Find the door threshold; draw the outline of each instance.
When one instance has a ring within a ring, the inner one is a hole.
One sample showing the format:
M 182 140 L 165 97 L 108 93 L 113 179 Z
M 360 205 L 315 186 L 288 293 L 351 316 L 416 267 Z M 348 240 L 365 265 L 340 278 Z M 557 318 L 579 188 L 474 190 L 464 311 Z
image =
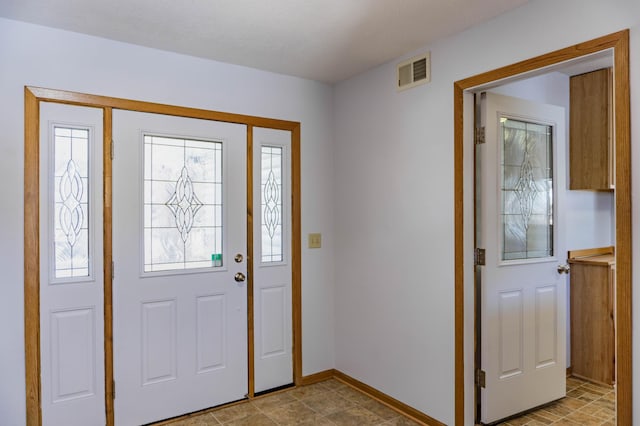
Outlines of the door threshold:
M 295 387 L 295 383 L 291 383 L 284 385 L 273 388 L 258 392 L 254 393 L 254 398 L 274 393 L 288 389 Z

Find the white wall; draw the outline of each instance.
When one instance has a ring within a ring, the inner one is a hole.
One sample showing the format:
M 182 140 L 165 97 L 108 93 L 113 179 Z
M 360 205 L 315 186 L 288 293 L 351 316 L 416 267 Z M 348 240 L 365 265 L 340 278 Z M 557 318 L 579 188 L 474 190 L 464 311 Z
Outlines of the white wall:
M 303 327 L 303 373 L 307 375 L 334 367 L 333 276 L 333 197 L 331 189 L 333 171 L 332 140 L 332 88 L 319 83 L 111 41 L 0 19 L 0 158 L 0 262 L 2 295 L 0 302 L 0 424 L 13 426 L 25 423 L 23 293 L 23 86 L 29 85 L 269 117 L 301 122 L 302 160 L 302 232 L 323 232 L 323 249 L 310 251 L 303 247 L 302 261 Z
M 336 368 L 448 424 L 454 422 L 454 382 L 453 133 L 453 85 L 454 81 L 626 28 L 631 28 L 632 118 L 639 119 L 640 93 L 634 82 L 640 81 L 640 61 L 634 53 L 640 45 L 640 3 L 636 0 L 615 0 L 604 2 L 597 0 L 533 0 L 522 7 L 481 25 L 408 54 L 405 58 L 430 49 L 432 61 L 432 82 L 398 94 L 394 88 L 396 60 L 336 85 L 335 97 L 336 282 Z M 465 291 L 465 355 L 466 377 L 465 424 L 473 425 L 473 320 L 473 282 L 467 279 Z M 636 327 L 634 333 L 634 384 L 640 384 L 640 333 Z M 634 263 L 640 261 L 639 246 L 640 236 L 638 215 L 634 213 Z M 638 182 L 640 163 L 638 150 L 633 149 L 634 182 Z M 632 139 L 640 140 L 639 126 L 632 126 Z M 634 292 L 634 306 L 639 306 L 640 292 Z M 634 287 L 640 286 L 640 275 L 635 274 Z M 640 406 L 640 397 L 636 391 L 634 406 Z M 471 199 L 466 199 L 467 210 L 472 206 Z

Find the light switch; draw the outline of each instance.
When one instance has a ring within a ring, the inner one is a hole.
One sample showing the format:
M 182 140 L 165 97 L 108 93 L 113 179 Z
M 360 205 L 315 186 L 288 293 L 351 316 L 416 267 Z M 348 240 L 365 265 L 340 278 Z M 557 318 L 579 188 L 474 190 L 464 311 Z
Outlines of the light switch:
M 308 248 L 321 248 L 321 233 L 311 233 L 309 234 L 308 235 Z

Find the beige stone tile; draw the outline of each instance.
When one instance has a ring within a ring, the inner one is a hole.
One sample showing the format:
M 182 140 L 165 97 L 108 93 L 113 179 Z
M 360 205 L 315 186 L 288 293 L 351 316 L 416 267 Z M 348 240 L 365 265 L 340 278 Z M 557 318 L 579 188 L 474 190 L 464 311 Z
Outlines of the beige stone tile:
M 382 425 L 385 426 L 419 426 L 420 424 L 406 417 L 402 416 L 399 416 L 383 423 Z
M 339 426 L 367 426 L 378 425 L 384 422 L 382 419 L 370 411 L 360 406 L 356 406 L 346 410 L 333 413 L 327 416 L 327 418 Z
M 590 382 L 586 380 L 575 376 L 571 376 L 570 379 L 574 380 L 579 383 L 582 384 L 586 384 Z
M 602 422 L 602 420 L 585 414 L 577 411 L 566 416 L 566 419 L 573 421 L 583 426 L 599 426 Z
M 615 410 L 614 410 L 607 408 L 601 408 L 601 409 L 592 414 L 592 416 L 599 418 L 603 420 L 608 420 L 614 418 L 615 418 Z
M 311 397 L 305 399 L 304 403 L 314 411 L 322 415 L 326 415 L 343 410 L 355 406 L 355 403 L 335 392 L 329 392 Z
M 580 424 L 575 422 L 574 422 L 565 418 L 563 418 L 553 423 L 553 426 L 574 426 Z
M 335 379 L 330 379 L 319 383 L 323 386 L 330 390 L 336 391 L 340 389 L 343 389 L 349 386 Z
M 581 387 L 580 387 L 567 392 L 566 396 L 569 397 L 577 398 L 584 394 L 585 392 L 585 390 Z
M 321 416 L 316 413 L 310 408 L 300 401 L 294 399 L 294 402 L 277 407 L 274 408 L 265 413 L 269 418 L 279 425 L 284 426 L 306 424 L 314 424 L 309 422 L 316 419 Z
M 296 401 L 296 399 L 288 392 L 283 392 L 261 397 L 256 399 L 251 402 L 257 409 L 264 412 L 268 412 L 274 409 L 278 408 L 283 405 Z
M 398 417 L 400 414 L 394 410 L 383 404 L 373 399 L 368 399 L 370 400 L 362 402 L 360 405 L 385 420 L 389 420 L 393 418 Z
M 317 383 L 311 385 L 298 387 L 287 392 L 290 395 L 297 399 L 301 400 L 324 393 L 333 392 L 321 383 Z
M 569 397 L 567 397 L 557 402 L 558 405 L 564 407 L 568 408 L 571 410 L 576 410 L 582 407 L 588 403 L 585 401 Z
M 301 426 L 335 426 L 335 423 L 334 423 L 327 418 L 316 413 L 315 415 L 309 418 L 305 418 L 301 423 L 298 424 Z
M 575 378 L 568 378 L 567 377 L 566 382 L 567 391 L 572 390 L 579 387 L 586 383 L 585 382 Z
M 223 424 L 228 422 L 240 420 L 247 417 L 257 414 L 258 410 L 254 407 L 252 403 L 243 403 L 218 410 L 211 413 L 219 422 Z
M 187 418 L 178 420 L 166 426 L 208 426 L 217 425 L 221 424 L 209 413 L 204 414 L 196 415 Z
M 566 414 L 559 415 L 561 414 L 555 413 L 554 413 L 548 409 L 551 407 L 546 406 L 534 412 L 536 413 L 547 418 L 554 419 L 554 421 L 556 421 L 565 416 Z M 567 413 L 569 412 L 567 409 Z
M 363 393 L 350 387 L 347 387 L 342 389 L 338 389 L 336 392 L 341 396 L 349 400 L 359 404 L 373 400 L 370 397 Z
M 589 404 L 579 409 L 578 411 L 584 414 L 591 415 L 591 416 L 595 414 L 597 412 L 603 409 L 604 408 L 600 406 L 595 404 Z
M 525 425 L 528 426 L 543 426 L 548 424 L 550 423 L 539 422 L 541 421 L 535 420 L 531 420 L 530 422 Z
M 263 413 L 257 413 L 243 418 L 239 420 L 232 421 L 224 424 L 224 426 L 277 426 L 277 424 Z
M 612 402 L 615 401 L 616 395 L 617 394 L 613 391 L 612 391 L 603 395 L 601 399 L 607 400 Z
M 593 393 L 590 391 L 585 389 L 586 388 L 580 388 L 585 390 L 583 391 L 585 392 L 576 399 L 579 399 L 584 401 L 591 402 L 599 399 L 603 396 L 602 395 Z
M 544 424 L 551 424 L 556 421 L 560 419 L 560 416 L 546 411 L 541 410 L 537 410 L 528 414 L 531 419 Z
M 588 383 L 584 385 L 583 384 L 582 388 L 590 392 L 595 393 L 601 395 L 603 395 L 613 390 L 612 386 L 596 384 L 592 383 Z
M 608 408 L 612 410 L 615 410 L 615 402 L 606 400 L 604 399 L 600 399 L 593 402 L 591 403 L 593 404 L 604 408 Z
M 544 410 L 560 417 L 563 417 L 569 414 L 573 411 L 572 409 L 565 406 L 559 404 L 559 403 L 555 403 L 545 407 Z
M 527 425 L 532 420 L 528 415 L 524 415 L 522 416 L 521 416 L 510 419 L 503 423 L 500 423 L 500 425 L 511 426 L 520 426 Z

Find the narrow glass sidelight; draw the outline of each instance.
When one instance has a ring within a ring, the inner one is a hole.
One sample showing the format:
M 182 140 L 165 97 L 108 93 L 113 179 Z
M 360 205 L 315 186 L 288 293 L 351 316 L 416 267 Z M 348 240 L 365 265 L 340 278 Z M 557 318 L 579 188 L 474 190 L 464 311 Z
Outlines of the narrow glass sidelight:
M 262 146 L 261 151 L 261 231 L 261 258 L 262 262 L 279 262 L 283 261 L 283 242 L 282 238 L 283 230 L 282 225 L 283 221 L 282 216 L 283 212 L 282 187 L 283 178 L 282 174 L 283 148 L 271 146 Z
M 222 266 L 223 211 L 222 142 L 197 140 L 151 135 L 144 135 L 144 272 L 191 269 Z
M 502 260 L 517 260 L 549 257 L 553 256 L 553 126 L 502 117 L 500 117 L 500 128 L 502 151 L 501 215 L 502 243 Z
M 53 168 L 54 182 L 51 190 L 54 214 L 54 249 L 53 270 L 55 279 L 83 277 L 90 277 L 90 239 L 89 220 L 90 208 L 89 204 L 90 194 L 90 160 L 89 148 L 90 134 L 89 129 L 84 128 L 53 126 Z

